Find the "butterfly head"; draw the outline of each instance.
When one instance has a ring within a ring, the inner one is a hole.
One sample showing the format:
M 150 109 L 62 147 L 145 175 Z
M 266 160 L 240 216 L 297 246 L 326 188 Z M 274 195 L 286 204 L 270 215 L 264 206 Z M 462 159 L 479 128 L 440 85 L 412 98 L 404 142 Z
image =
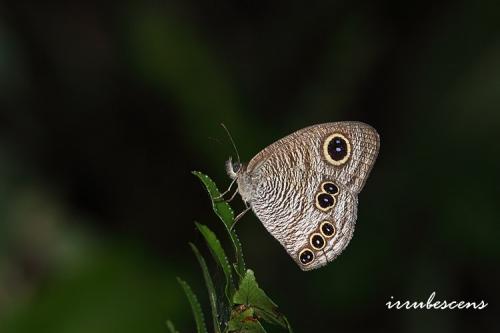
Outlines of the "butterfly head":
M 238 161 L 233 161 L 231 156 L 226 162 L 226 171 L 228 175 L 232 180 L 237 179 L 239 175 L 240 175 L 244 168 L 244 165 Z

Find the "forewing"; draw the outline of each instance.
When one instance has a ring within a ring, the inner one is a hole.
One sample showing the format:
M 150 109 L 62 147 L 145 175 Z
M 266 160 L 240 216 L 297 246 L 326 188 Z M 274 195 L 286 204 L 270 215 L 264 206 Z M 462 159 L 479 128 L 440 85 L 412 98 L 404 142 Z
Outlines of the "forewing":
M 257 175 L 262 166 L 271 160 L 276 168 L 299 168 L 305 171 L 312 170 L 318 173 L 332 176 L 354 194 L 359 193 L 363 187 L 379 152 L 379 137 L 375 129 L 368 125 L 360 122 L 335 122 L 311 126 L 295 132 L 279 140 L 267 147 L 255 156 L 249 163 L 247 167 L 247 173 Z M 335 161 L 331 157 L 336 154 L 335 149 L 343 149 L 349 153 L 344 160 Z M 338 147 L 334 144 L 337 140 L 341 140 Z M 346 141 L 346 145 L 342 145 L 342 140 Z

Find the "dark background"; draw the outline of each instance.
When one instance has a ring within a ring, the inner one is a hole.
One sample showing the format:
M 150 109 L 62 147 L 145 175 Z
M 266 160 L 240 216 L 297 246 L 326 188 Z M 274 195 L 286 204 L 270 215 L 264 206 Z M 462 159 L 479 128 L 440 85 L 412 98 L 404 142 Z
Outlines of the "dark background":
M 216 1 L 131 1 L 109 3 L 89 1 L 43 4 L 20 1 L 0 2 L 0 332 L 167 332 L 163 322 L 170 317 L 183 333 L 195 330 L 189 307 L 174 277 L 183 276 L 207 305 L 201 274 L 187 243 L 193 241 L 206 251 L 201 236 L 194 230 L 194 219 L 222 231 L 202 187 L 189 171 L 197 169 L 211 175 L 222 188 L 230 183 L 224 172 L 224 160 L 233 153 L 219 122 L 224 122 L 232 132 L 244 161 L 280 137 L 309 125 L 328 121 L 357 120 L 372 124 L 381 134 L 381 152 L 361 197 L 355 237 L 343 255 L 325 268 L 304 274 L 251 213 L 237 225 L 249 266 L 254 269 L 261 285 L 280 306 L 297 332 L 491 332 L 499 330 L 499 213 L 500 27 L 499 1 Z M 393 296 L 399 300 L 426 301 L 433 290 L 437 300 L 488 301 L 485 310 L 388 310 L 384 304 Z

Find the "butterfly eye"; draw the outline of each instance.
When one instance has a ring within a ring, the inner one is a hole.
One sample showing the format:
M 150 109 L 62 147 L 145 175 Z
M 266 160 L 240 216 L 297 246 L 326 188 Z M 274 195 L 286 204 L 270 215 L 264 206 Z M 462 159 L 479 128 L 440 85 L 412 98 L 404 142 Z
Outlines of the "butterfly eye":
M 325 244 L 325 240 L 322 235 L 318 233 L 315 233 L 311 235 L 310 239 L 310 243 L 312 247 L 316 250 L 320 250 L 324 248 Z
M 335 133 L 327 137 L 323 145 L 323 152 L 325 157 L 328 162 L 334 165 L 338 166 L 344 164 L 350 158 L 351 148 L 349 140 L 343 135 L 339 133 Z
M 234 172 L 236 173 L 240 170 L 241 166 L 241 163 L 239 162 L 232 162 L 232 167 Z
M 325 182 L 322 187 L 325 192 L 333 195 L 337 194 L 339 190 L 338 191 L 338 187 L 334 184 L 330 182 Z
M 327 238 L 328 238 L 332 237 L 335 233 L 335 229 L 334 225 L 327 221 L 325 221 L 321 223 L 320 228 L 321 233 Z
M 327 193 L 318 193 L 316 197 L 316 207 L 323 211 L 327 211 L 332 208 L 336 201 L 334 197 L 331 195 Z
M 304 265 L 307 265 L 311 263 L 314 259 L 314 253 L 310 250 L 306 248 L 299 253 L 299 258 L 300 262 Z

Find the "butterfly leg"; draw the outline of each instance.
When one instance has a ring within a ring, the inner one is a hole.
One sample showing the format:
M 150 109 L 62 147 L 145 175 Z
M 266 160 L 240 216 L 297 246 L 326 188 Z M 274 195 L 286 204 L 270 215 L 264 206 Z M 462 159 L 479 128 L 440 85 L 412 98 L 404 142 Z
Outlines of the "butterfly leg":
M 237 179 L 235 178 L 230 184 L 227 190 L 220 194 L 218 197 L 214 198 L 215 201 L 218 201 L 223 200 L 224 195 L 225 195 L 230 192 L 232 187 L 236 181 Z M 233 196 L 232 199 L 234 196 L 233 194 Z
M 250 207 L 245 201 L 245 204 L 246 208 L 240 213 L 238 214 L 234 220 L 233 225 L 232 223 L 231 230 L 232 230 L 236 224 L 245 214 L 246 213 L 251 209 L 251 205 Z
M 239 192 L 237 191 L 239 190 L 236 190 L 229 199 L 226 200 L 226 202 L 231 202 L 236 196 Z

